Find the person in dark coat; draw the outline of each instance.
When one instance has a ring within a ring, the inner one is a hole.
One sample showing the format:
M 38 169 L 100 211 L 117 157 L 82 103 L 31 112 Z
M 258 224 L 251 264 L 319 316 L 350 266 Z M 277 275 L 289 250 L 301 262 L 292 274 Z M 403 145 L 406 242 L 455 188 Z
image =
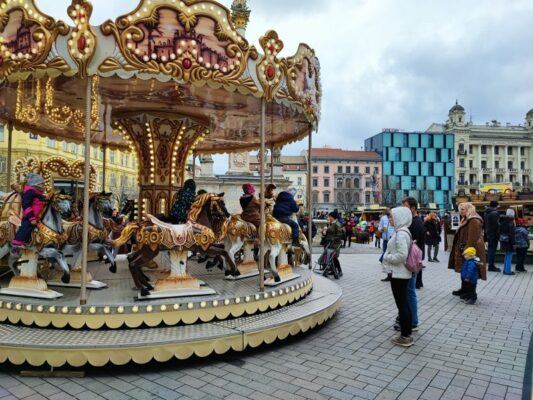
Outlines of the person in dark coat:
M 428 262 L 440 262 L 437 258 L 439 247 L 441 240 L 441 226 L 436 214 L 432 212 L 433 213 L 429 213 L 425 220 L 424 225 L 426 232 L 425 243 L 427 244 L 428 256 Z M 432 255 L 432 249 L 433 251 L 433 258 Z
M 196 196 L 196 184 L 193 179 L 189 179 L 184 182 L 184 186 L 177 192 L 176 199 L 171 209 L 169 221 L 173 224 L 185 224 L 187 221 L 187 216 L 190 209 L 195 200 Z
M 299 212 L 299 207 L 294 199 L 294 195 L 288 191 L 284 191 L 277 194 L 276 202 L 273 211 L 273 215 L 277 220 L 290 226 L 292 230 L 292 246 L 297 247 L 301 247 L 299 240 L 299 226 L 297 222 L 291 219 L 291 214 Z
M 498 201 L 491 201 L 489 207 L 487 207 L 484 213 L 484 222 L 485 240 L 487 243 L 487 255 L 488 271 L 497 272 L 501 272 L 501 269 L 495 266 L 495 254 L 498 246 L 499 236 L 500 222 L 500 218 L 499 214 L 497 210 L 498 206 Z
M 527 272 L 524 266 L 525 258 L 530 245 L 529 240 L 529 233 L 527 229 L 524 225 L 524 220 L 521 218 L 517 218 L 516 222 L 515 237 L 516 262 L 516 266 L 515 270 L 518 272 Z
M 479 259 L 479 269 L 480 277 L 483 281 L 487 279 L 484 237 L 483 232 L 483 219 L 478 215 L 474 206 L 472 203 L 462 203 L 458 206 L 461 219 L 460 225 L 454 237 L 449 259 L 448 269 L 453 269 L 460 275 L 464 261 L 463 253 L 466 248 L 473 247 L 476 249 L 476 254 Z M 462 284 L 460 289 L 452 292 L 453 295 L 460 296 L 465 292 L 466 288 Z
M 245 183 L 242 187 L 244 194 L 240 198 L 240 203 L 242 210 L 241 216 L 242 220 L 252 223 L 259 230 L 260 220 L 260 203 L 255 196 L 255 187 L 250 183 Z
M 507 209 L 506 215 L 500 218 L 500 228 L 499 233 L 500 249 L 505 253 L 504 264 L 504 268 L 503 275 L 512 275 L 516 274 L 512 270 L 512 259 L 514 251 L 515 239 L 515 213 L 513 209 Z
M 309 237 L 308 230 L 309 215 L 305 214 L 299 221 L 300 227 L 302 231 L 307 238 L 308 243 L 312 243 L 312 239 L 316 236 L 317 232 L 317 228 L 315 223 L 311 220 L 311 228 L 312 232 L 311 233 L 311 237 Z
M 328 223 L 326 231 L 324 236 L 323 241 L 326 251 L 332 251 L 341 247 L 343 236 L 342 226 L 339 220 L 339 213 L 335 210 L 328 214 Z M 342 269 L 338 258 L 339 254 L 336 252 L 333 261 L 339 277 L 343 275 Z

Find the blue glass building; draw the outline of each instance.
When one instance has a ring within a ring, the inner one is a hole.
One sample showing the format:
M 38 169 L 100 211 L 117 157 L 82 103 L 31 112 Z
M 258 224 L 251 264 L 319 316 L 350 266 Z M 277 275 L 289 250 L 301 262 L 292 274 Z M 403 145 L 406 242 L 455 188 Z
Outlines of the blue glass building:
M 365 151 L 375 151 L 382 156 L 382 186 L 383 190 L 382 197 L 383 205 L 394 206 L 399 204 L 404 197 L 411 196 L 417 198 L 421 207 L 428 207 L 432 204 L 436 204 L 439 209 L 448 209 L 452 207 L 452 196 L 454 192 L 454 135 L 450 133 L 416 132 L 404 132 L 397 130 L 384 130 L 380 133 L 365 140 Z

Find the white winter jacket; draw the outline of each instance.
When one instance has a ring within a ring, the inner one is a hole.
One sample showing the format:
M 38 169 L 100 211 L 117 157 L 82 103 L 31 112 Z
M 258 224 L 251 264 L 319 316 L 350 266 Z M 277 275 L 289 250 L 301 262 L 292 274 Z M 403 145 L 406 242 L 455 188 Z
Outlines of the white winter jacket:
M 392 273 L 392 278 L 403 279 L 411 279 L 413 273 L 407 269 L 406 264 L 410 246 L 411 238 L 408 229 L 412 222 L 412 215 L 411 210 L 405 207 L 397 207 L 392 210 L 392 217 L 395 229 L 395 233 L 389 241 L 383 260 L 384 273 Z

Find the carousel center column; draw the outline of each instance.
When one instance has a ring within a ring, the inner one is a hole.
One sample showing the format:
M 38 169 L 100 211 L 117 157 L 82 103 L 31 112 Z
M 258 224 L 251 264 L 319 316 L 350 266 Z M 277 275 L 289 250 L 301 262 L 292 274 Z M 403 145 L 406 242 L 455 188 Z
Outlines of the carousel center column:
M 192 156 L 197 144 L 202 141 L 209 133 L 208 129 L 203 125 L 184 117 L 162 113 L 148 112 L 150 113 L 134 113 L 122 114 L 113 118 L 115 127 L 134 144 L 133 146 L 137 153 L 139 169 L 138 177 L 140 190 L 139 194 L 143 212 L 155 215 L 160 213 L 168 215 L 173 201 L 173 197 L 179 187 L 183 185 L 188 158 Z

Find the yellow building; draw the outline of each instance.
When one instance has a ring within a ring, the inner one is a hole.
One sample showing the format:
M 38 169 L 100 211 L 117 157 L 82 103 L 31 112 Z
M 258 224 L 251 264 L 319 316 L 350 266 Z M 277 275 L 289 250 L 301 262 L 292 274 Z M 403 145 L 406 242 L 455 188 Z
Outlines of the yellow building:
M 54 156 L 61 156 L 71 161 L 84 158 L 85 145 L 80 144 L 63 142 L 20 131 L 14 130 L 12 136 L 12 167 L 15 161 L 24 157 L 35 156 L 42 160 Z M 138 168 L 137 160 L 133 153 L 128 153 L 112 150 L 107 150 L 105 190 L 113 193 L 117 202 L 121 203 L 125 197 L 130 199 L 137 198 L 138 192 L 137 172 Z M 7 184 L 7 163 L 8 133 L 7 126 L 0 125 L 0 191 L 8 191 Z M 97 189 L 102 190 L 102 184 L 104 180 L 103 165 L 103 149 L 96 147 L 91 147 L 91 162 L 97 169 Z

